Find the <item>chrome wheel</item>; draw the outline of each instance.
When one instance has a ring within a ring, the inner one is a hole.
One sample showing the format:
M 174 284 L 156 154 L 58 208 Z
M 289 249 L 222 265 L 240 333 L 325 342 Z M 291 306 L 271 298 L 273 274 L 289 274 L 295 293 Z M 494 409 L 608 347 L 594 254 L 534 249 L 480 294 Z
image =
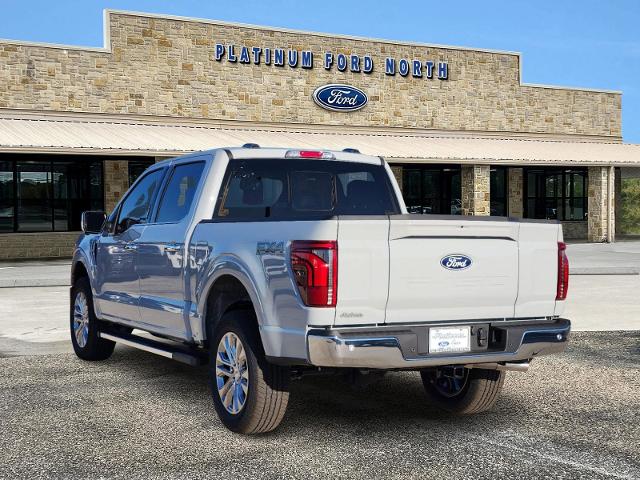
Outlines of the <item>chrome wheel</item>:
M 216 369 L 216 381 L 218 393 L 225 408 L 229 413 L 234 415 L 239 413 L 243 408 L 246 402 L 249 383 L 249 378 L 246 351 L 239 337 L 234 332 L 229 332 L 224 335 L 220 341 L 217 349 L 215 369 Z
M 458 366 L 447 366 L 437 368 L 431 382 L 438 392 L 445 397 L 454 397 L 462 392 L 467 383 L 469 376 L 469 369 Z
M 74 302 L 73 317 L 73 331 L 77 344 L 80 348 L 84 348 L 88 342 L 89 326 L 89 311 L 88 302 L 85 293 L 80 290 L 76 295 Z

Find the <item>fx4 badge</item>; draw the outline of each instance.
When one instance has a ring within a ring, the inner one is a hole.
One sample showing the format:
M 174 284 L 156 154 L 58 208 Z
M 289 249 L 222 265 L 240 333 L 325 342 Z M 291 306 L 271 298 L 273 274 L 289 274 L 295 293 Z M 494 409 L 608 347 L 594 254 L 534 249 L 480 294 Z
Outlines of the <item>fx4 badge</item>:
M 283 240 L 278 242 L 257 242 L 256 255 L 284 255 L 284 244 Z

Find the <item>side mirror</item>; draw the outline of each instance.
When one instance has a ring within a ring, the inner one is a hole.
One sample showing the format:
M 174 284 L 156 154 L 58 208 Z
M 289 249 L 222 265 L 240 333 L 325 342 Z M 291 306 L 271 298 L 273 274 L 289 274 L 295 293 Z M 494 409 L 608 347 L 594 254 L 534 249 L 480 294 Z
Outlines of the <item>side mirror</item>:
M 82 231 L 86 234 L 90 234 L 101 233 L 103 225 L 106 218 L 106 214 L 102 211 L 86 211 L 81 214 L 81 227 Z

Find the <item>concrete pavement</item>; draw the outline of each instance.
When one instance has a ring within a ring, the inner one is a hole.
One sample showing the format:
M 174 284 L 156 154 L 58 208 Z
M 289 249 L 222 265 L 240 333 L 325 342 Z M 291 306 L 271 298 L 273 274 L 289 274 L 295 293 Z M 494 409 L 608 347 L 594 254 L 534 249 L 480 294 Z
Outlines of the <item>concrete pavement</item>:
M 54 260 L 27 261 L 21 262 L 0 262 L 0 288 L 21 287 L 64 286 L 68 286 L 70 282 L 70 269 L 71 263 L 70 259 L 58 259 Z
M 611 244 L 602 243 L 602 244 L 585 243 L 579 244 L 569 244 L 566 251 L 570 261 L 570 271 L 572 275 L 592 275 L 603 274 L 607 275 L 616 274 L 636 274 L 640 273 L 640 242 L 636 241 L 624 241 Z

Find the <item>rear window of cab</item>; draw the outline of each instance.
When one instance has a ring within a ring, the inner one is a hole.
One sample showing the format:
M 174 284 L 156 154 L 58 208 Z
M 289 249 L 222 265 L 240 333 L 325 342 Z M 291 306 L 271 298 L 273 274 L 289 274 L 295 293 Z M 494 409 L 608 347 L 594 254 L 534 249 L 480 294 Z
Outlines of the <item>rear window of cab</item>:
M 289 219 L 309 219 L 326 218 L 337 215 L 383 215 L 401 213 L 386 170 L 382 165 L 321 160 L 238 160 L 230 162 L 213 218 L 232 220 Z

